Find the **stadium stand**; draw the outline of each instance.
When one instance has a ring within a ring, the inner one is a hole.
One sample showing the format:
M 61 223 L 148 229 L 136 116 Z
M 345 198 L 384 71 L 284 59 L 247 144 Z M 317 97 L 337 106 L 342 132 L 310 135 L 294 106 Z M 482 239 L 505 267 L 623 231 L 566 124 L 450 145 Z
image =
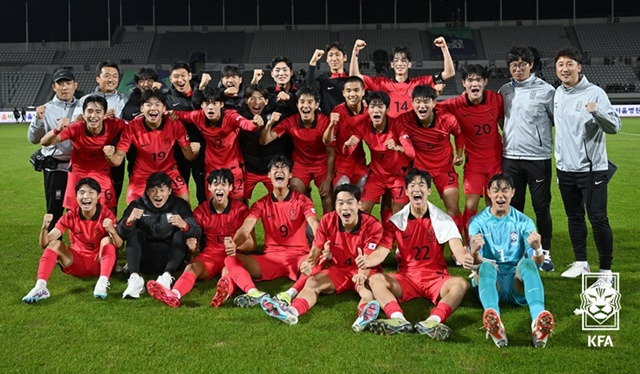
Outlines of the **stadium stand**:
M 36 105 L 35 100 L 46 76 L 46 72 L 35 72 L 25 71 L 23 72 L 4 72 L 0 74 L 0 100 L 3 107 L 10 107 L 19 106 L 17 107 Z
M 157 36 L 148 62 L 155 63 L 164 63 L 169 64 L 179 60 L 188 60 L 191 52 L 204 52 L 206 55 L 206 62 L 231 63 L 238 63 L 242 62 L 245 40 L 245 32 L 211 32 L 207 33 L 189 32 L 166 32 Z
M 506 51 L 513 46 L 520 45 L 524 45 L 537 48 L 542 57 L 553 57 L 557 51 L 571 45 L 567 34 L 563 26 L 557 25 L 548 25 L 546 26 L 516 26 L 494 27 L 485 27 L 480 29 L 486 58 L 492 60 L 504 60 Z
M 319 48 L 322 49 L 331 42 L 329 31 L 261 31 L 255 32 L 251 49 L 249 56 L 249 63 L 269 63 L 274 57 L 279 55 L 289 57 L 293 63 L 307 63 L 310 59 L 315 49 Z M 352 49 L 348 46 L 348 50 Z
M 637 56 L 640 50 L 640 23 L 608 23 L 606 24 L 587 24 L 574 26 L 583 50 L 588 52 L 589 56 L 593 57 L 616 56 Z
M 4 51 L 0 52 L 0 64 L 5 65 L 29 65 L 33 64 L 42 65 L 47 65 L 52 64 L 56 51 L 48 49 L 41 49 L 43 50 L 38 50 L 26 52 L 14 52 Z
M 96 48 L 66 51 L 60 59 L 55 63 L 68 65 L 81 64 L 95 64 L 100 61 L 108 59 L 112 60 L 118 63 L 147 63 L 155 35 L 153 32 L 132 32 L 124 31 L 121 42 L 114 45 L 110 48 Z
M 412 61 L 423 61 L 425 56 L 422 45 L 420 35 L 417 29 L 377 29 L 373 30 L 346 30 L 339 33 L 339 41 L 344 44 L 349 54 L 356 40 L 361 39 L 368 43 L 364 51 L 365 55 L 358 58 L 362 61 L 367 60 L 373 61 L 373 52 L 377 50 L 385 50 L 390 54 L 396 46 L 404 46 L 409 48 L 412 54 Z M 423 48 L 430 48 L 430 46 L 426 46 Z

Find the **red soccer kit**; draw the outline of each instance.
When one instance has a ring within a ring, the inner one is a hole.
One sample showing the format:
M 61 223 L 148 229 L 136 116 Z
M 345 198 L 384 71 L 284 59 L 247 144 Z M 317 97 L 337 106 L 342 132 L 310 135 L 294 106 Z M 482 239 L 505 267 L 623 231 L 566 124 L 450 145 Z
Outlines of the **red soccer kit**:
M 355 262 L 358 252 L 358 248 L 362 249 L 364 255 L 369 255 L 376 249 L 382 235 L 382 225 L 376 218 L 363 212 L 358 212 L 358 223 L 351 232 L 346 232 L 337 212 L 333 211 L 324 215 L 321 220 L 313 242 L 315 247 L 323 250 L 325 241 L 330 241 L 332 258 L 330 267 L 321 271 L 329 277 L 333 283 L 337 293 L 357 289 L 351 278 L 358 272 L 358 267 Z
M 177 165 L 174 155 L 174 145 L 176 141 L 181 148 L 187 147 L 190 143 L 184 126 L 179 120 L 171 120 L 164 114 L 161 125 L 155 130 L 146 125 L 144 117 L 139 117 L 130 122 L 126 127 L 116 149 L 126 153 L 132 145 L 136 148 L 137 153 L 132 174 L 127 192 L 126 200 L 128 203 L 143 195 L 148 176 L 157 171 L 165 171 L 171 178 L 174 195 L 188 194 L 188 186 L 177 170 Z
M 462 148 L 464 144 L 459 125 L 455 117 L 447 112 L 441 111 L 434 109 L 434 120 L 428 127 L 423 126 L 414 111 L 404 113 L 397 118 L 403 122 L 405 129 L 410 136 L 415 152 L 414 167 L 429 172 L 440 194 L 447 188 L 458 188 L 458 177 L 453 164 L 453 149 L 449 136 L 454 135 L 457 148 Z
M 234 176 L 234 188 L 231 194 L 231 198 L 240 199 L 244 196 L 244 162 L 240 147 L 237 140 L 240 129 L 248 131 L 254 131 L 258 129 L 252 122 L 231 109 L 223 109 L 219 120 L 217 124 L 212 124 L 206 117 L 204 110 L 190 111 L 186 112 L 182 111 L 176 111 L 175 113 L 182 122 L 195 124 L 202 134 L 206 142 L 205 153 L 205 180 L 212 171 L 217 169 L 226 168 L 231 170 Z M 206 185 L 207 197 L 211 196 Z
M 112 208 L 116 206 L 117 202 L 114 195 L 113 183 L 110 174 L 110 167 L 103 152 L 103 146 L 108 145 L 113 145 L 125 127 L 125 121 L 115 118 L 106 118 L 103 123 L 103 128 L 100 134 L 93 135 L 88 131 L 84 120 L 73 123 L 64 129 L 59 135 L 62 141 L 71 140 L 73 147 L 70 163 L 70 170 L 64 198 L 64 207 L 68 209 L 74 209 L 78 207 L 75 190 L 76 185 L 79 180 L 86 177 L 91 177 L 99 183 L 101 188 L 100 202 L 104 207 Z
M 384 91 L 390 96 L 389 117 L 396 117 L 402 113 L 413 110 L 412 103 L 412 93 L 414 88 L 419 85 L 427 85 L 434 87 L 435 83 L 432 75 L 428 75 L 409 78 L 404 82 L 399 82 L 394 79 L 381 76 L 374 77 L 363 75 L 366 90 L 373 91 Z
M 429 202 L 428 211 L 424 217 L 417 218 L 411 214 L 409 204 L 389 219 L 384 226 L 384 232 L 379 245 L 392 249 L 394 240 L 397 242 L 398 273 L 393 275 L 402 287 L 402 296 L 399 301 L 406 301 L 418 297 L 428 298 L 435 304 L 439 297 L 439 293 L 443 283 L 450 277 L 447 268 L 443 252 L 445 243 L 454 238 L 462 238 L 452 218 Z
M 206 241 L 204 250 L 191 261 L 199 261 L 204 265 L 207 272 L 207 280 L 219 274 L 223 268 L 226 255 L 224 244 L 224 238 L 229 237 L 233 238 L 234 234 L 240 227 L 248 214 L 248 207 L 243 203 L 235 199 L 229 199 L 229 202 L 225 210 L 221 213 L 217 213 L 210 199 L 202 203 L 194 210 L 194 218 L 202 230 Z
M 294 165 L 293 170 L 293 176 L 302 180 L 306 187 L 313 178 L 317 187 L 325 180 L 327 172 L 327 152 L 326 147 L 322 140 L 323 135 L 329 124 L 329 118 L 317 110 L 311 127 L 307 128 L 301 121 L 299 113 L 286 118 L 273 129 L 279 137 L 286 133 L 292 138 L 294 147 L 292 156 Z
M 364 176 L 367 174 L 366 159 L 365 153 L 362 145 L 360 142 L 351 153 L 347 154 L 343 148 L 344 143 L 353 135 L 358 124 L 365 123 L 369 113 L 363 104 L 361 113 L 353 113 L 347 106 L 345 102 L 336 106 L 332 111 L 340 115 L 339 121 L 334 128 L 334 137 L 330 145 L 335 147 L 335 168 L 333 184 L 334 186 L 342 176 L 347 176 L 350 183 L 355 184 Z

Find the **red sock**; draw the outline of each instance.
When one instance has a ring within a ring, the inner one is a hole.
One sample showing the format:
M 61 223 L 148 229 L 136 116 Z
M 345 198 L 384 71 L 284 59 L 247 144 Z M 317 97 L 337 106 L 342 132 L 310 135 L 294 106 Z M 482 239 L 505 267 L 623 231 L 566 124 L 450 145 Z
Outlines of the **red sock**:
M 178 279 L 172 288 L 176 290 L 180 293 L 180 297 L 182 297 L 191 291 L 196 281 L 196 275 L 189 271 L 185 271 Z
M 37 275 L 37 279 L 43 279 L 47 282 L 56 264 L 57 260 L 57 254 L 54 250 L 50 248 L 46 248 L 43 253 L 40 259 Z
M 448 317 L 452 314 L 453 311 L 451 307 L 447 304 L 443 302 L 439 302 L 434 309 L 433 308 L 430 314 L 431 315 L 435 315 L 440 317 L 441 321 L 441 323 L 444 323 Z
M 307 300 L 303 298 L 295 298 L 292 302 L 291 306 L 295 308 L 298 312 L 299 316 L 307 312 L 310 308 L 309 304 Z
M 247 270 L 243 266 L 241 261 L 235 256 L 227 256 L 225 260 L 225 265 L 229 272 L 228 275 L 240 289 L 242 289 L 245 293 L 249 290 L 256 287 L 254 282 L 252 281 L 251 276 Z
M 309 276 L 303 275 L 301 274 L 294 284 L 293 284 L 291 288 L 295 289 L 298 293 L 303 289 L 306 282 L 309 277 L 314 275 L 318 273 L 322 270 L 322 265 L 316 265 L 312 268 L 311 275 Z
M 109 278 L 111 273 L 113 270 L 116 259 L 116 247 L 112 244 L 107 244 L 103 246 L 102 251 L 100 262 L 100 276 L 105 276 Z
M 383 307 L 383 310 L 389 319 L 393 313 L 398 312 L 403 313 L 403 311 L 399 305 L 397 301 L 391 301 Z
M 391 209 L 381 209 L 381 222 L 383 225 L 391 218 L 392 214 L 393 214 Z

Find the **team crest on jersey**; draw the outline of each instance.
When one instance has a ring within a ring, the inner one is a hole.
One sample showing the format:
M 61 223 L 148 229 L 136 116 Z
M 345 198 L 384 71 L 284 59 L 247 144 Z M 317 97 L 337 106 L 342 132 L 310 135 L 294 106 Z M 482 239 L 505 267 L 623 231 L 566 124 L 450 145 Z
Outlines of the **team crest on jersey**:
M 536 92 L 535 91 L 531 91 L 530 94 L 530 95 L 529 99 L 531 100 L 535 99 L 536 95 Z
M 298 216 L 297 210 L 293 209 L 291 209 L 290 212 L 290 217 L 291 221 L 293 221 L 297 220 L 297 214 Z
M 167 148 L 172 146 L 173 141 L 170 139 L 164 139 L 164 143 Z
M 582 101 L 578 101 L 576 105 L 575 111 L 580 112 L 584 107 L 585 106 Z
M 491 109 L 487 111 L 487 115 L 489 120 L 489 123 L 491 123 L 495 122 L 493 110 L 491 110 Z
M 516 243 L 518 239 L 518 235 L 516 231 L 514 230 L 513 229 L 510 233 L 510 241 L 512 244 Z
M 434 230 L 431 228 L 427 230 L 427 237 L 430 242 L 432 242 L 436 241 L 436 238 Z

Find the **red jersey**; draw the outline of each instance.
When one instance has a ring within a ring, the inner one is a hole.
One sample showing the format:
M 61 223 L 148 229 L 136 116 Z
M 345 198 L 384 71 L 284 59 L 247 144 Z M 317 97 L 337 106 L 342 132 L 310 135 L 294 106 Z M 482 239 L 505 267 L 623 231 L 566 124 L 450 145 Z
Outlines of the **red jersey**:
M 318 111 L 316 111 L 314 120 L 311 127 L 307 128 L 301 121 L 299 113 L 286 118 L 275 127 L 273 129 L 279 137 L 286 133 L 290 135 L 293 141 L 294 148 L 292 156 L 294 164 L 299 167 L 311 167 L 327 164 L 327 151 L 322 139 L 323 135 L 329 124 L 329 118 Z
M 85 173 L 99 170 L 109 172 L 109 165 L 103 151 L 104 145 L 114 145 L 116 139 L 122 132 L 125 127 L 125 122 L 117 118 L 105 118 L 103 124 L 103 130 L 98 134 L 92 134 L 88 131 L 84 120 L 73 123 L 64 129 L 59 135 L 62 141 L 71 140 L 73 147 L 70 163 L 74 172 L 80 171 Z
M 306 196 L 291 189 L 289 193 L 282 201 L 278 201 L 271 192 L 257 201 L 253 204 L 247 216 L 249 217 L 262 220 L 265 235 L 264 244 L 265 253 L 285 247 L 292 250 L 308 252 L 309 248 L 306 236 L 307 217 L 317 217 L 313 202 Z
M 342 103 L 333 108 L 332 112 L 339 113 L 340 117 L 339 121 L 334 128 L 334 137 L 330 145 L 336 147 L 335 158 L 335 171 L 351 171 L 360 166 L 366 166 L 366 158 L 362 143 L 358 143 L 353 151 L 348 155 L 343 148 L 344 143 L 353 135 L 357 126 L 366 122 L 368 116 L 368 112 L 365 105 L 362 106 L 362 111 L 356 114 L 352 113 L 345 103 Z
M 212 124 L 206 117 L 204 110 L 190 111 L 186 112 L 182 111 L 176 111 L 175 113 L 182 122 L 195 124 L 202 134 L 206 142 L 205 153 L 205 170 L 213 170 L 221 168 L 230 168 L 243 163 L 243 157 L 237 139 L 240 129 L 248 131 L 254 131 L 258 129 L 253 122 L 238 114 L 236 110 L 228 109 L 224 109 L 217 124 Z
M 184 126 L 179 120 L 171 120 L 164 114 L 161 125 L 155 130 L 146 125 L 144 117 L 139 117 L 130 122 L 123 132 L 116 149 L 126 153 L 132 144 L 136 149 L 137 153 L 134 165 L 133 174 L 149 175 L 157 171 L 167 171 L 177 167 L 176 161 L 174 157 L 174 145 L 176 141 L 181 148 L 189 146 L 189 140 Z
M 229 237 L 233 238 L 235 232 L 239 229 L 247 215 L 249 210 L 245 204 L 238 200 L 229 198 L 229 202 L 223 213 L 218 213 L 214 208 L 211 200 L 203 201 L 194 211 L 194 217 L 196 221 L 201 228 L 205 237 L 206 242 L 205 253 L 209 248 L 216 252 L 220 251 L 224 252 L 224 238 Z
M 363 75 L 363 79 L 365 83 L 365 89 L 371 91 L 384 91 L 390 96 L 390 103 L 388 115 L 391 117 L 396 117 L 402 113 L 413 110 L 412 103 L 412 93 L 414 88 L 419 85 L 427 85 L 434 87 L 435 83 L 432 75 L 427 75 L 409 78 L 404 82 L 399 82 L 394 79 L 381 76 L 372 77 Z
M 459 97 L 442 101 L 437 105 L 450 113 L 454 114 L 460 126 L 464 138 L 466 162 L 498 163 L 501 163 L 502 155 L 502 139 L 498 127 L 498 121 L 503 120 L 504 116 L 503 99 L 501 95 L 493 91 L 485 90 L 482 100 L 479 104 L 475 105 L 468 100 L 465 92 Z
M 324 215 L 321 220 L 313 242 L 314 247 L 324 249 L 324 244 L 328 239 L 331 243 L 332 265 L 338 267 L 353 268 L 357 268 L 355 260 L 358 255 L 358 248 L 361 248 L 365 255 L 372 253 L 377 247 L 382 235 L 382 225 L 376 218 L 363 212 L 358 212 L 358 223 L 351 232 L 346 232 L 344 227 L 337 212 L 333 211 Z
M 115 228 L 116 222 L 116 218 L 113 212 L 108 209 L 104 209 L 98 203 L 96 214 L 90 219 L 85 219 L 80 210 L 80 208 L 68 210 L 56 224 L 55 226 L 60 232 L 64 234 L 66 230 L 69 230 L 69 239 L 72 248 L 82 254 L 95 254 L 99 251 L 101 239 L 109 235 L 103 225 L 104 219 L 109 218 L 112 220 Z
M 401 114 L 398 118 L 403 124 L 406 131 L 410 136 L 415 152 L 414 166 L 419 169 L 428 171 L 435 173 L 438 171 L 449 171 L 453 165 L 453 149 L 450 139 L 451 135 L 455 136 L 456 146 L 460 148 L 464 146 L 461 130 L 455 117 L 447 112 L 437 110 L 437 105 L 434 111 L 434 118 L 432 123 L 427 127 L 422 125 L 414 111 Z

